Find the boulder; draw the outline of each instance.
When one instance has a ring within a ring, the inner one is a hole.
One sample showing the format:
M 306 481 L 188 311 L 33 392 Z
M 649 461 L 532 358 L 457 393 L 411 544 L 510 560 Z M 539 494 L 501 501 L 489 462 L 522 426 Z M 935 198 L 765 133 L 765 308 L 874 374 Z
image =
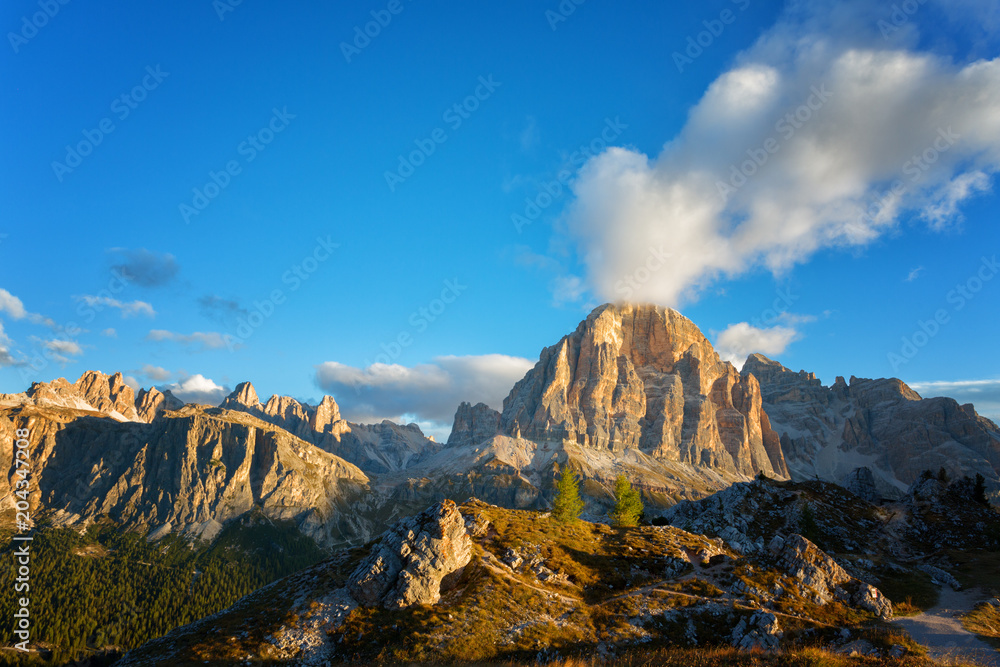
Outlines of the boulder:
M 414 516 L 401 520 L 385 533 L 369 554 L 350 576 L 347 586 L 348 594 L 362 606 L 400 609 L 419 604 L 434 604 L 440 599 L 442 580 L 464 568 L 471 561 L 473 543 L 467 532 L 464 519 L 453 501 L 445 500 Z
M 776 615 L 764 610 L 758 610 L 748 617 L 744 617 L 734 629 L 731 636 L 731 644 L 739 649 L 750 651 L 754 650 L 773 651 L 778 649 L 782 633 Z
M 831 600 L 836 589 L 840 586 L 852 580 L 851 576 L 832 558 L 807 539 L 797 534 L 793 534 L 786 538 L 777 556 L 778 563 L 789 575 L 798 579 L 802 585 L 812 590 L 820 602 L 824 603 Z

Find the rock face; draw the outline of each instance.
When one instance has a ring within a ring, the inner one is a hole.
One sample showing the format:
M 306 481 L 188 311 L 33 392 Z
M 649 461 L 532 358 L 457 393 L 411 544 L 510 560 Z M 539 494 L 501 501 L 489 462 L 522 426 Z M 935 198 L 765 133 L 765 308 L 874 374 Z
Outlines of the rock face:
M 378 424 L 354 424 L 341 418 L 339 407 L 333 397 L 326 395 L 316 407 L 290 397 L 273 395 L 262 405 L 252 384 L 244 381 L 224 401 L 219 407 L 247 413 L 285 430 L 292 434 L 356 465 L 370 475 L 402 471 L 438 451 L 440 445 L 424 435 L 416 424 L 401 425 L 385 420 Z
M 887 621 L 893 614 L 892 604 L 878 589 L 864 582 L 855 579 L 832 558 L 807 539 L 796 533 L 786 538 L 778 545 L 774 555 L 780 567 L 797 579 L 813 593 L 815 601 L 822 604 L 836 598 L 877 615 Z
M 138 420 L 135 404 L 135 397 L 132 388 L 126 385 L 120 372 L 110 376 L 94 371 L 87 371 L 78 380 L 74 386 L 84 399 L 100 412 L 111 414 L 117 413 L 126 420 L 133 421 Z
M 218 406 L 224 409 L 233 409 L 237 410 L 242 409 L 259 410 L 261 406 L 258 396 L 253 386 L 250 382 L 242 382 L 237 385 L 235 390 Z
M 452 429 L 447 442 L 449 446 L 473 445 L 485 442 L 499 433 L 500 413 L 483 403 L 479 403 L 474 406 L 467 402 L 462 402 L 457 410 Z
M 472 557 L 472 540 L 467 532 L 464 519 L 453 501 L 446 500 L 417 515 L 400 521 L 382 536 L 379 542 L 349 578 L 347 589 L 352 598 L 362 606 L 401 609 L 417 604 L 434 604 L 441 598 L 442 580 L 467 566 Z
M 162 392 L 154 387 L 149 390 L 141 389 L 135 400 L 136 408 L 138 414 L 139 420 L 148 423 L 154 420 L 159 414 L 165 410 L 177 410 L 183 407 L 183 402 L 176 398 L 169 390 Z
M 50 382 L 34 382 L 24 393 L 0 395 L 0 407 L 18 405 L 30 405 L 81 410 L 101 413 L 119 421 L 137 421 L 141 420 L 135 395 L 131 387 L 125 384 L 124 377 L 120 372 L 109 375 L 96 371 L 85 371 L 74 384 L 61 377 Z
M 876 485 L 875 480 L 870 468 L 865 467 L 856 468 L 856 469 L 839 481 L 840 485 L 857 496 L 871 503 L 877 503 L 881 502 L 882 496 Z
M 675 311 L 654 306 L 608 305 L 595 309 L 576 331 L 542 352 L 538 364 L 514 387 L 504 402 L 499 428 L 508 436 L 536 441 L 570 441 L 584 448 L 621 452 L 632 447 L 654 457 L 748 476 L 759 472 L 778 477 L 788 476 L 779 441 L 762 409 L 760 387 L 755 377 L 742 377 L 731 364 L 722 361 L 695 324 Z
M 784 539 L 775 556 L 780 566 L 786 571 L 814 591 L 819 600 L 826 602 L 832 599 L 835 590 L 851 580 L 851 576 L 833 559 L 817 547 L 810 541 L 798 534 L 793 534 Z
M 732 645 L 743 650 L 752 651 L 756 650 L 771 651 L 778 649 L 782 633 L 777 617 L 772 613 L 762 610 L 758 610 L 748 617 L 742 619 L 733 631 L 731 639 Z
M 815 477 L 838 482 L 856 468 L 869 467 L 882 496 L 887 496 L 885 487 L 892 487 L 902 494 L 926 468 L 935 471 L 943 467 L 954 477 L 979 474 L 995 482 L 1000 474 L 1000 427 L 976 413 L 972 405 L 961 405 L 949 398 L 923 399 L 899 379 L 862 379 L 851 377 L 849 383 L 838 377 L 832 387 L 824 387 L 814 374 L 803 371 L 796 373 L 762 355 L 754 354 L 748 358 L 741 372 L 744 377 L 755 377 L 760 384 L 764 409 L 774 430 L 780 434 L 781 447 L 793 478 L 806 479 Z
M 238 412 L 201 409 L 192 405 L 163 415 L 151 424 L 122 422 L 80 411 L 25 405 L 4 411 L 0 423 L 0 437 L 13 440 L 15 428 L 29 428 L 29 453 L 34 483 L 29 501 L 34 514 L 48 514 L 56 525 L 84 526 L 105 515 L 130 528 L 162 534 L 172 532 L 211 540 L 224 523 L 257 508 L 271 519 L 293 520 L 300 530 L 322 544 L 333 545 L 369 538 L 375 525 L 361 517 L 354 504 L 367 493 L 368 477 L 355 466 L 260 420 Z M 0 516 L 13 515 L 15 497 L 11 493 L 0 499 Z M 0 466 L 9 471 L 13 466 L 11 448 L 0 450 Z

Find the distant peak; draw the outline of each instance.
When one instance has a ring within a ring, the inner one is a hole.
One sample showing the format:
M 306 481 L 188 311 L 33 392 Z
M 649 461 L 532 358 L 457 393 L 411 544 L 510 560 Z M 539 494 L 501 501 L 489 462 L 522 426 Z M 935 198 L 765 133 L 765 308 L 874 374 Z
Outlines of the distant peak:
M 251 382 L 241 382 L 229 396 L 222 403 L 221 407 L 226 408 L 233 408 L 239 406 L 250 408 L 260 408 L 261 406 L 258 396 Z

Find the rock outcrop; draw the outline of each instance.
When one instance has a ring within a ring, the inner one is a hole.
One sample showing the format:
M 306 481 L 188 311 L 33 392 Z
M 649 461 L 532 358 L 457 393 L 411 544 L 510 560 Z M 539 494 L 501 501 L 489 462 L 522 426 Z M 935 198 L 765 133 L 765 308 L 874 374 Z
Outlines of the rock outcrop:
M 774 556 L 780 567 L 815 593 L 817 600 L 825 603 L 833 599 L 835 591 L 853 578 L 833 559 L 807 539 L 797 534 L 792 534 L 782 540 Z
M 467 402 L 462 402 L 456 413 L 452 429 L 447 442 L 448 446 L 476 445 L 484 442 L 499 434 L 500 413 L 483 403 L 479 403 L 474 406 Z
M 97 410 L 104 413 L 121 415 L 123 419 L 131 421 L 139 420 L 135 405 L 135 396 L 132 388 L 126 385 L 122 374 L 118 372 L 109 376 L 95 371 L 87 371 L 78 380 L 74 386 L 84 399 Z
M 730 363 L 722 361 L 699 329 L 676 311 L 655 306 L 607 305 L 595 309 L 576 331 L 542 352 L 539 362 L 512 390 L 505 400 L 500 422 L 502 434 L 534 441 L 568 441 L 585 448 L 618 452 L 633 448 L 657 458 L 751 476 L 760 472 L 781 478 L 787 475 L 779 441 L 762 409 L 760 388 L 756 378 L 742 377 Z
M 349 578 L 346 590 L 361 606 L 400 609 L 417 604 L 434 604 L 440 599 L 443 580 L 464 568 L 472 558 L 472 540 L 467 532 L 464 519 L 454 502 L 446 500 L 417 515 L 400 521 L 384 534 L 369 554 Z
M 74 384 L 61 377 L 50 382 L 34 382 L 24 393 L 0 395 L 0 408 L 18 405 L 32 405 L 41 407 L 62 408 L 95 412 L 108 416 L 118 421 L 141 421 L 135 395 L 132 388 L 125 383 L 124 376 L 119 372 L 109 375 L 96 371 L 85 371 Z
M 882 495 L 877 486 L 873 475 L 870 468 L 865 467 L 861 467 L 854 470 L 839 481 L 840 485 L 857 496 L 871 503 L 879 503 L 882 499 Z
M 370 474 L 379 474 L 402 471 L 438 451 L 440 444 L 425 436 L 416 424 L 401 425 L 385 420 L 377 424 L 356 424 L 343 419 L 336 401 L 330 396 L 324 396 L 320 403 L 314 406 L 287 396 L 273 395 L 262 405 L 252 384 L 244 381 L 221 403 L 220 408 L 244 412 L 281 428 L 296 436 L 348 461 Z
M 807 539 L 797 534 L 792 534 L 776 545 L 774 555 L 778 565 L 810 591 L 815 602 L 824 604 L 834 599 L 839 599 L 853 606 L 870 612 L 885 620 L 890 619 L 893 615 L 892 604 L 877 588 L 854 578 L 832 558 Z
M 898 496 L 926 469 L 936 471 L 943 466 L 953 477 L 980 474 L 995 483 L 1000 475 L 1000 427 L 977 413 L 972 405 L 960 405 L 951 398 L 924 399 L 899 379 L 862 379 L 851 377 L 849 383 L 839 376 L 831 387 L 824 387 L 813 373 L 793 372 L 758 353 L 748 358 L 741 372 L 744 377 L 755 377 L 760 384 L 764 410 L 770 419 L 771 428 L 780 435 L 781 446 L 793 479 L 808 479 L 816 476 L 831 481 L 839 481 L 858 467 L 869 467 L 882 497 L 892 495 L 886 487 L 895 488 Z
M 184 403 L 175 397 L 169 390 L 162 392 L 154 387 L 147 390 L 141 389 L 135 399 L 136 410 L 140 421 L 151 422 L 161 413 L 166 410 L 177 410 L 183 407 Z
M 257 411 L 261 409 L 259 398 L 253 386 L 250 382 L 241 382 L 236 387 L 223 401 L 219 407 L 227 409 Z
M 731 637 L 731 644 L 736 647 L 748 651 L 773 651 L 777 649 L 783 634 L 776 615 L 764 610 L 758 610 L 749 616 L 742 619 L 733 630 Z

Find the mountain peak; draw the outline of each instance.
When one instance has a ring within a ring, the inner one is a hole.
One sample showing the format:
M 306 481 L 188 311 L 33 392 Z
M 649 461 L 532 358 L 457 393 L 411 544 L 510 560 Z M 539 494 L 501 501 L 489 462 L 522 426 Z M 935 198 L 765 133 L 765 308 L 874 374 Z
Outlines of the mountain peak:
M 761 472 L 782 477 L 787 474 L 776 435 L 771 430 L 761 409 L 760 389 L 756 379 L 741 377 L 732 365 L 722 361 L 706 337 L 694 323 L 675 310 L 654 304 L 606 304 L 593 310 L 577 329 L 558 343 L 542 351 L 538 364 L 516 385 L 505 400 L 500 426 L 503 434 L 538 441 L 567 441 L 586 447 L 616 451 L 635 447 L 657 458 L 749 475 Z
M 223 401 L 220 407 L 230 409 L 238 409 L 241 407 L 256 409 L 261 408 L 259 398 L 251 382 L 246 381 L 238 384 L 234 391 Z

